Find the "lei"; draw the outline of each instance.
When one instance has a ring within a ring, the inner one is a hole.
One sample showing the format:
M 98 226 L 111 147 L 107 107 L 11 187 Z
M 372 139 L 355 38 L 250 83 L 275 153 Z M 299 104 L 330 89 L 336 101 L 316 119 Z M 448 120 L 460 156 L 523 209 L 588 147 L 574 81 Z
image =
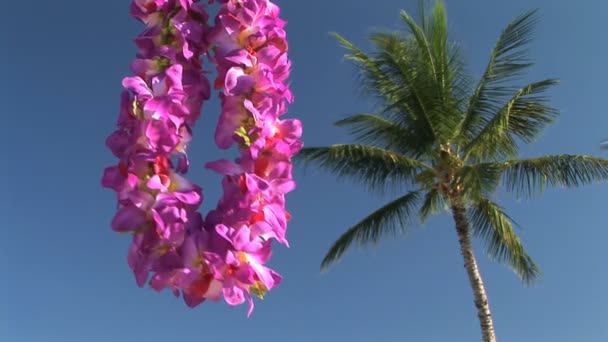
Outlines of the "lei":
M 263 298 L 266 293 L 281 282 L 281 276 L 265 265 L 271 256 L 272 240 L 288 246 L 286 230 L 290 215 L 285 209 L 285 194 L 295 189 L 290 158 L 301 149 L 302 124 L 298 119 L 281 119 L 294 98 L 287 83 L 291 66 L 287 53 L 288 46 L 279 7 L 268 0 L 218 0 L 220 7 L 213 26 L 208 24 L 209 14 L 199 0 L 133 0 L 130 13 L 147 26 L 134 40 L 139 52 L 131 65 L 134 76 L 122 79 L 124 89 L 116 129 L 105 142 L 119 162 L 103 171 L 102 185 L 117 192 L 118 209 L 111 223 L 113 231 L 132 234 L 127 260 L 140 288 L 147 283 L 155 290 L 171 289 L 177 298 L 181 295 L 188 306 L 195 307 L 208 299 L 216 301 L 222 298 L 231 306 L 249 302 L 249 316 L 254 306 L 252 296 Z M 238 146 L 239 156 L 233 161 L 224 159 L 207 163 L 206 167 L 223 175 L 223 194 L 216 207 L 204 217 L 197 211 L 202 201 L 202 189 L 185 178 L 189 165 L 187 147 L 192 138 L 192 130 L 199 118 L 204 102 L 210 98 L 211 85 L 201 66 L 204 55 L 217 68 L 217 77 L 213 85 L 219 92 L 221 111 L 215 134 L 215 144 L 222 149 Z

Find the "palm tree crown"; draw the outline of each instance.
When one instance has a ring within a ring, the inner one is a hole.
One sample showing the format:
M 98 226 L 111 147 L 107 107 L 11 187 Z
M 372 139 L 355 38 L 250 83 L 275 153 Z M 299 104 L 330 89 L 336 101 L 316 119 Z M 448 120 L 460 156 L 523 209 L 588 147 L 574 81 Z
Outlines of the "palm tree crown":
M 546 92 L 559 81 L 548 79 L 518 86 L 524 72 L 532 66 L 526 50 L 538 18 L 536 9 L 516 18 L 505 28 L 491 52 L 489 63 L 476 85 L 468 73 L 457 45 L 449 39 L 445 7 L 440 0 L 426 14 L 422 6 L 421 17 L 418 24 L 403 10 L 400 15 L 407 28 L 406 32 L 377 32 L 370 36 L 375 51 L 367 54 L 339 35 L 334 35 L 349 52 L 346 57 L 354 62 L 359 71 L 362 91 L 376 100 L 378 109 L 376 114 L 357 114 L 336 122 L 337 126 L 346 127 L 357 143 L 304 148 L 295 160 L 323 167 L 339 176 L 358 181 L 374 191 L 405 185 L 412 190 L 375 211 L 348 230 L 333 245 L 322 262 L 322 267 L 326 267 L 341 257 L 353 243 L 364 244 L 376 242 L 385 235 L 403 230 L 415 219 L 425 220 L 428 216 L 449 208 L 465 210 L 471 235 L 484 240 L 490 258 L 509 264 L 524 283 L 530 283 L 539 275 L 539 269 L 528 255 L 513 228 L 512 220 L 492 198 L 501 183 L 507 190 L 526 195 L 541 191 L 547 186 L 572 187 L 608 179 L 608 161 L 591 156 L 557 155 L 518 160 L 519 144 L 532 142 L 557 116 L 558 112 L 548 104 Z

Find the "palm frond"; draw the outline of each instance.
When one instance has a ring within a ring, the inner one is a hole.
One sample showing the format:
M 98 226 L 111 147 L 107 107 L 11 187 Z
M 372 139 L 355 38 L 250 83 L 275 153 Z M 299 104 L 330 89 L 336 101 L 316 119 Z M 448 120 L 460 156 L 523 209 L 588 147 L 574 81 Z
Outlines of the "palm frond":
M 420 209 L 420 218 L 422 223 L 425 223 L 429 216 L 437 214 L 442 211 L 446 209 L 446 202 L 438 188 L 435 188 L 426 192 L 423 203 Z
M 405 11 L 401 11 L 401 16 L 413 37 L 416 60 L 416 68 L 399 63 L 399 51 L 390 58 L 386 58 L 388 64 L 400 65 L 401 74 L 417 82 L 415 83 L 409 82 L 419 91 L 418 95 L 425 104 L 423 113 L 436 139 L 441 143 L 448 141 L 461 120 L 462 114 L 457 108 L 462 99 L 454 98 L 456 87 L 460 87 L 465 74 L 457 46 L 450 43 L 448 35 L 447 14 L 443 2 L 437 0 L 428 18 L 425 14 L 423 3 L 420 4 L 421 20 L 421 25 L 417 24 L 413 18 Z
M 450 70 L 448 83 L 451 96 L 451 100 L 452 108 L 459 111 L 459 122 L 454 130 L 454 137 L 452 137 L 451 142 L 457 136 L 463 119 L 468 106 L 468 103 L 473 86 L 473 78 L 468 69 L 465 59 L 462 55 L 460 45 L 452 41 L 449 47 L 448 69 Z
M 481 78 L 470 99 L 468 107 L 460 128 L 460 139 L 466 142 L 477 136 L 493 115 L 499 111 L 502 106 L 504 97 L 509 96 L 517 89 L 507 83 L 515 80 L 532 64 L 528 56 L 527 46 L 531 39 L 535 25 L 538 21 L 538 10 L 532 10 L 516 18 L 504 29 L 491 53 L 489 62 Z
M 553 122 L 558 113 L 555 109 L 547 106 L 548 98 L 543 94 L 552 86 L 557 85 L 560 81 L 553 79 L 549 79 L 529 84 L 521 89 L 508 101 L 473 139 L 463 149 L 465 158 L 472 158 L 476 160 L 482 160 L 511 158 L 517 155 L 519 151 L 516 138 L 526 143 L 531 143 L 547 125 Z
M 341 258 L 345 251 L 354 243 L 356 243 L 361 246 L 373 243 L 377 243 L 382 237 L 400 232 L 404 232 L 408 224 L 414 209 L 417 206 L 420 199 L 420 195 L 418 191 L 413 191 L 387 204 L 374 212 L 355 225 L 342 235 L 332 246 L 324 258 L 321 264 L 321 268 L 324 269 L 334 262 Z
M 466 109 L 466 102 L 470 94 L 471 88 L 471 78 L 457 43 L 450 42 L 448 26 L 447 12 L 443 1 L 435 1 L 427 27 L 423 27 L 425 34 L 428 38 L 431 44 L 431 49 L 436 68 L 436 76 L 440 98 L 437 116 L 441 117 L 441 122 L 446 136 L 443 141 L 448 143 L 452 141 L 458 130 L 458 126 L 462 122 L 463 114 Z
M 415 180 L 418 187 L 425 190 L 429 191 L 436 188 L 438 180 L 438 175 L 436 170 L 430 170 L 428 169 L 421 172 L 417 175 Z
M 335 125 L 339 127 L 346 127 L 349 134 L 353 136 L 356 142 L 375 146 L 416 158 L 426 153 L 418 142 L 417 134 L 410 129 L 403 127 L 392 121 L 376 115 L 370 114 L 356 114 L 337 121 Z
M 579 155 L 567 155 L 565 154 L 518 160 L 513 160 L 500 164 L 503 170 L 504 183 L 508 190 L 521 194 L 529 196 L 537 192 L 542 192 L 548 185 L 553 186 L 561 186 L 569 188 L 590 184 L 596 182 L 608 181 L 608 159 L 599 158 L 591 156 Z
M 468 99 L 471 89 L 471 77 L 467 69 L 458 44 L 449 39 L 449 33 L 447 15 L 445 4 L 441 1 L 436 1 L 428 16 L 424 5 L 428 2 L 424 0 L 419 0 L 418 6 L 420 14 L 420 26 L 425 35 L 430 43 L 432 56 L 437 65 L 436 70 L 436 78 L 445 103 L 453 102 L 452 108 L 457 108 L 463 112 L 465 110 L 460 106 Z
M 427 21 L 429 25 L 422 25 L 422 29 L 429 41 L 431 54 L 435 65 L 435 75 L 440 91 L 446 101 L 451 95 L 451 70 L 449 69 L 450 47 L 448 35 L 448 25 L 446 8 L 442 1 L 436 1 L 431 13 L 431 19 Z
M 394 108 L 397 102 L 404 98 L 404 93 L 400 91 L 400 85 L 395 83 L 394 78 L 386 72 L 376 58 L 370 56 L 356 46 L 338 33 L 331 33 L 339 41 L 340 45 L 349 52 L 344 57 L 348 60 L 352 61 L 359 70 L 359 80 L 361 89 L 364 95 L 373 95 L 378 101 L 379 106 L 383 109 L 382 113 L 388 112 L 385 108 Z M 408 110 L 411 112 L 411 108 L 405 108 Z M 402 116 L 397 119 L 402 119 Z
M 466 201 L 471 202 L 475 202 L 480 199 L 494 194 L 500 182 L 501 176 L 503 169 L 501 165 L 489 163 L 483 163 L 479 164 L 467 165 L 462 168 L 458 174 L 457 184 L 462 186 L 462 193 Z
M 406 87 L 398 73 L 377 56 L 371 57 L 339 34 L 333 32 L 333 35 L 348 52 L 345 56 L 346 59 L 353 61 L 359 72 L 359 85 L 363 96 L 371 96 L 376 99 L 379 114 L 401 126 L 410 128 L 410 134 L 414 133 L 418 141 L 417 146 L 420 154 L 429 149 L 434 141 L 433 136 L 428 125 L 425 120 L 419 119 L 422 115 L 420 101 L 414 95 L 410 87 Z M 412 53 L 401 53 L 401 64 L 412 65 Z M 383 51 L 384 47 L 380 45 L 375 47 L 378 51 L 375 55 L 388 53 Z M 399 43 L 400 38 L 396 37 L 389 46 L 393 48 Z
M 294 161 L 309 164 L 314 164 L 333 173 L 340 178 L 349 178 L 367 186 L 370 191 L 381 191 L 389 187 L 402 186 L 406 183 L 413 183 L 418 172 L 422 170 L 432 170 L 429 166 L 417 160 L 408 158 L 385 149 L 359 144 L 341 144 L 328 147 L 309 147 L 303 149 L 294 157 Z
M 481 239 L 485 242 L 488 256 L 496 261 L 507 263 L 511 267 L 524 283 L 528 284 L 533 282 L 540 273 L 539 268 L 525 251 L 523 244 L 515 232 L 510 218 L 505 214 L 500 206 L 487 199 L 483 199 L 474 206 L 469 209 L 469 218 L 471 223 L 473 235 Z
M 352 61 L 359 70 L 359 78 L 360 88 L 364 95 L 371 95 L 378 100 L 380 107 L 385 107 L 392 106 L 400 97 L 398 92 L 399 86 L 394 83 L 380 66 L 375 59 L 368 55 L 345 38 L 339 34 L 335 32 L 331 34 L 337 39 L 341 46 L 349 52 L 344 57 L 348 60 Z
M 375 46 L 374 59 L 378 65 L 391 80 L 390 86 L 386 86 L 381 90 L 394 99 L 384 107 L 382 113 L 391 117 L 393 121 L 401 120 L 402 125 L 413 126 L 420 136 L 425 139 L 422 143 L 435 141 L 442 130 L 440 118 L 435 115 L 438 101 L 437 86 L 434 73 L 422 58 L 420 49 L 401 33 L 385 32 L 377 32 L 371 35 L 370 39 Z
M 436 62 L 433 55 L 432 46 L 428 39 L 424 31 L 406 11 L 402 10 L 400 13 L 402 20 L 405 22 L 416 41 L 420 51 L 424 57 L 424 59 L 431 71 L 433 76 L 437 75 L 437 69 Z

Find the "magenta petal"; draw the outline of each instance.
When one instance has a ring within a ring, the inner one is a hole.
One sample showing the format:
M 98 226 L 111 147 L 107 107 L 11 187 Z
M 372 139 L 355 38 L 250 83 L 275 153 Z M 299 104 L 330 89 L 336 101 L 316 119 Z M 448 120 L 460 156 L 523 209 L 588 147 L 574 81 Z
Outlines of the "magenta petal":
M 215 229 L 218 235 L 228 241 L 231 242 L 230 236 L 234 230 L 234 229 L 223 224 L 217 224 L 215 227 Z
M 230 305 L 234 306 L 239 305 L 245 302 L 245 295 L 243 289 L 240 288 L 233 284 L 230 285 L 232 286 L 225 286 L 223 289 L 223 293 L 225 301 Z
M 149 59 L 135 59 L 131 64 L 131 69 L 137 76 L 142 77 L 149 77 L 155 74 L 159 71 L 156 61 Z
M 124 183 L 126 179 L 120 172 L 117 167 L 109 167 L 104 170 L 101 183 L 103 187 L 110 188 L 116 191 L 121 191 Z
M 251 266 L 264 286 L 268 289 L 271 289 L 277 285 L 281 281 L 281 277 L 269 268 L 263 266 L 258 264 L 252 263 Z
M 206 246 L 208 238 L 206 231 L 202 231 L 204 221 L 203 223 L 202 215 L 199 212 L 191 211 L 189 213 L 188 219 L 186 223 L 186 228 L 190 235 L 194 234 L 200 246 L 205 246 Z M 204 249 L 203 247 L 200 249 Z
M 215 139 L 217 146 L 221 149 L 227 149 L 231 146 L 233 142 L 234 134 L 239 124 L 235 124 L 228 128 L 226 124 L 224 127 L 217 127 L 215 135 Z
M 150 264 L 148 259 L 146 255 L 141 251 L 140 246 L 144 240 L 144 234 L 137 234 L 133 237 L 133 241 L 129 248 L 127 259 L 129 267 L 131 268 L 135 276 L 138 286 L 143 287 L 145 284 L 149 275 L 149 268 Z
M 246 67 L 250 67 L 253 65 L 251 60 L 249 56 L 249 52 L 243 49 L 238 49 L 230 52 L 226 54 L 225 58 L 228 62 L 229 61 L 238 65 L 242 65 Z
M 190 162 L 188 157 L 186 153 L 182 153 L 178 155 L 177 160 L 177 164 L 176 171 L 182 173 L 187 173 L 188 171 Z
M 236 96 L 242 95 L 250 91 L 255 83 L 255 81 L 253 77 L 249 75 L 245 74 L 242 68 L 236 67 L 231 67 L 226 74 L 225 85 L 224 89 L 227 95 L 231 95 Z
M 179 0 L 179 2 L 183 9 L 189 10 L 193 3 L 193 0 Z
M 185 237 L 183 245 L 182 246 L 181 253 L 183 259 L 184 265 L 187 268 L 194 267 L 194 262 L 197 260 L 199 253 L 196 243 L 192 235 Z
M 261 114 L 249 99 L 244 99 L 243 104 L 244 108 L 248 110 L 257 122 L 263 121 L 267 118 Z
M 188 307 L 193 308 L 199 305 L 204 302 L 207 299 L 203 297 L 198 297 L 185 292 L 183 294 L 184 301 Z
M 206 294 L 205 293 L 205 297 L 214 301 L 218 301 L 221 298 L 223 285 L 221 282 L 216 279 L 213 279 L 210 284 L 209 288 Z
M 147 117 L 157 120 L 162 119 L 169 119 L 171 110 L 172 109 L 171 102 L 167 99 L 163 97 L 158 97 L 156 98 L 152 98 L 148 100 L 145 104 L 143 108 L 146 113 L 147 113 Z
M 242 120 L 246 118 L 246 113 L 242 110 L 240 100 L 234 97 L 226 97 L 222 104 L 222 111 L 215 132 L 215 141 L 218 147 L 222 149 L 226 149 L 230 147 L 234 141 L 235 132 L 242 124 Z
M 185 204 L 193 205 L 197 205 L 200 204 L 201 200 L 201 196 L 199 192 L 197 191 L 188 191 L 186 192 L 178 192 L 174 193 L 175 197 L 180 201 Z
M 282 53 L 282 51 L 275 46 L 273 45 L 269 45 L 259 50 L 256 55 L 258 58 L 258 62 L 261 63 L 271 66 L 273 66 L 275 62 Z
M 255 274 L 254 270 L 249 266 L 251 265 L 245 265 L 241 264 L 237 272 L 234 273 L 234 279 L 238 281 L 239 283 L 244 284 L 253 284 L 255 281 Z M 247 291 L 247 287 L 242 290 Z
M 297 119 L 288 119 L 280 122 L 278 126 L 280 132 L 282 137 L 289 143 L 295 141 L 293 140 L 299 139 L 302 135 L 302 122 Z
M 251 225 L 250 228 L 252 231 L 252 233 L 262 237 L 266 239 L 272 238 L 276 238 L 276 234 L 274 230 L 273 229 L 272 225 L 267 222 L 263 221 L 259 221 Z
M 112 229 L 118 232 L 127 232 L 134 231 L 140 228 L 147 221 L 146 217 L 146 213 L 142 210 L 136 207 L 132 206 L 125 206 L 118 211 L 115 215 L 111 223 Z
M 292 180 L 288 179 L 284 179 L 286 180 L 277 181 L 275 185 L 278 191 L 282 192 L 283 193 L 287 193 L 295 189 L 296 187 L 296 182 Z
M 165 71 L 165 74 L 167 78 L 169 89 L 169 93 L 176 91 L 183 91 L 182 81 L 183 67 L 181 64 L 174 64 Z
M 174 288 L 178 285 L 179 281 L 178 277 L 179 273 L 175 270 L 167 270 L 169 271 L 160 272 L 153 276 L 149 283 L 151 288 L 159 292 L 166 288 Z
M 265 219 L 275 236 L 278 241 L 289 247 L 289 244 L 285 237 L 287 223 L 285 218 L 284 211 L 278 206 L 273 204 L 265 206 L 263 210 L 264 212 Z
M 172 187 L 174 187 L 174 191 L 183 192 L 190 192 L 188 191 L 199 189 L 199 187 L 194 184 L 186 178 L 183 176 L 173 172 L 172 171 L 171 176 Z
M 250 295 L 249 297 L 248 295 L 248 304 L 249 304 L 248 308 L 247 317 L 250 317 L 253 312 L 254 308 L 254 302 Z
M 135 190 L 136 191 L 129 191 L 128 198 L 134 206 L 142 210 L 146 211 L 150 209 L 154 204 L 155 199 L 152 195 L 147 192 Z M 137 184 L 137 183 L 129 185 L 134 188 Z M 130 175 L 130 178 L 135 178 L 136 182 L 138 179 Z
M 256 175 L 252 174 L 246 174 L 245 181 L 246 181 L 247 189 L 253 193 L 267 190 L 269 188 L 269 184 L 264 180 Z
M 242 251 L 247 251 L 250 249 L 248 248 L 251 243 L 250 231 L 247 227 L 242 227 L 231 237 L 231 241 L 235 249 L 235 250 Z
M 136 76 L 137 77 L 127 77 L 123 79 L 122 83 L 123 87 L 133 91 L 141 97 L 139 98 L 149 98 L 152 96 L 152 92 L 144 80 L 140 77 Z
M 154 175 L 154 176 L 150 178 L 146 184 L 147 187 L 153 190 L 167 191 L 167 188 L 163 185 L 159 175 Z
M 106 140 L 106 146 L 111 150 L 113 155 L 119 158 L 122 158 L 131 145 L 131 139 L 129 135 L 122 131 L 114 131 Z
M 131 94 L 126 90 L 121 91 L 120 111 L 119 116 L 117 122 L 118 127 L 123 127 L 134 121 L 132 115 L 133 99 L 131 98 Z
M 154 120 L 146 122 L 145 133 L 147 139 L 151 147 L 156 150 L 157 149 L 166 153 L 170 152 L 175 149 L 179 142 L 180 138 L 175 131 L 174 127 L 168 127 L 167 123 L 157 120 Z
M 248 258 L 251 262 L 252 265 L 257 263 L 258 264 L 263 264 L 267 263 L 272 255 L 272 241 L 266 241 L 263 243 L 259 243 L 254 251 L 250 251 L 246 254 L 248 254 Z

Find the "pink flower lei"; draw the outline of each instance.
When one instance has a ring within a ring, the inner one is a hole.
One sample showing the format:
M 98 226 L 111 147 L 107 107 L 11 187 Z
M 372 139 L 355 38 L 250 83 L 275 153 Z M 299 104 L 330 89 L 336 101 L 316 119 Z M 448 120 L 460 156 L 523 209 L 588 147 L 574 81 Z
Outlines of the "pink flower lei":
M 290 158 L 301 149 L 302 124 L 298 119 L 281 119 L 293 97 L 287 83 L 291 65 L 287 54 L 288 46 L 279 7 L 268 0 L 221 0 L 214 27 L 209 26 L 206 8 L 197 0 L 133 0 L 130 13 L 147 26 L 135 40 L 139 52 L 131 66 L 134 76 L 125 78 L 117 129 L 106 139 L 106 145 L 119 160 L 118 164 L 105 169 L 101 184 L 117 193 L 119 207 L 111 223 L 113 230 L 134 235 L 126 258 L 139 286 L 149 285 L 158 292 L 169 287 L 177 297 L 182 295 L 187 305 L 193 308 L 207 299 L 218 301 L 221 297 L 231 306 L 249 302 L 248 316 L 253 310 L 252 296 L 262 297 L 281 282 L 281 277 L 265 265 L 270 258 L 272 240 L 288 246 L 286 230 L 290 215 L 285 209 L 285 194 L 295 189 Z M 217 68 L 218 76 L 214 83 L 221 100 L 221 114 L 215 133 L 215 143 L 223 150 L 238 145 L 239 156 L 234 161 L 222 160 L 207 163 L 206 167 L 224 175 L 222 183 L 224 192 L 216 207 L 204 217 L 197 211 L 202 201 L 202 189 L 185 178 L 189 165 L 187 147 L 204 102 L 210 98 L 211 87 L 202 70 L 201 58 L 206 55 Z

